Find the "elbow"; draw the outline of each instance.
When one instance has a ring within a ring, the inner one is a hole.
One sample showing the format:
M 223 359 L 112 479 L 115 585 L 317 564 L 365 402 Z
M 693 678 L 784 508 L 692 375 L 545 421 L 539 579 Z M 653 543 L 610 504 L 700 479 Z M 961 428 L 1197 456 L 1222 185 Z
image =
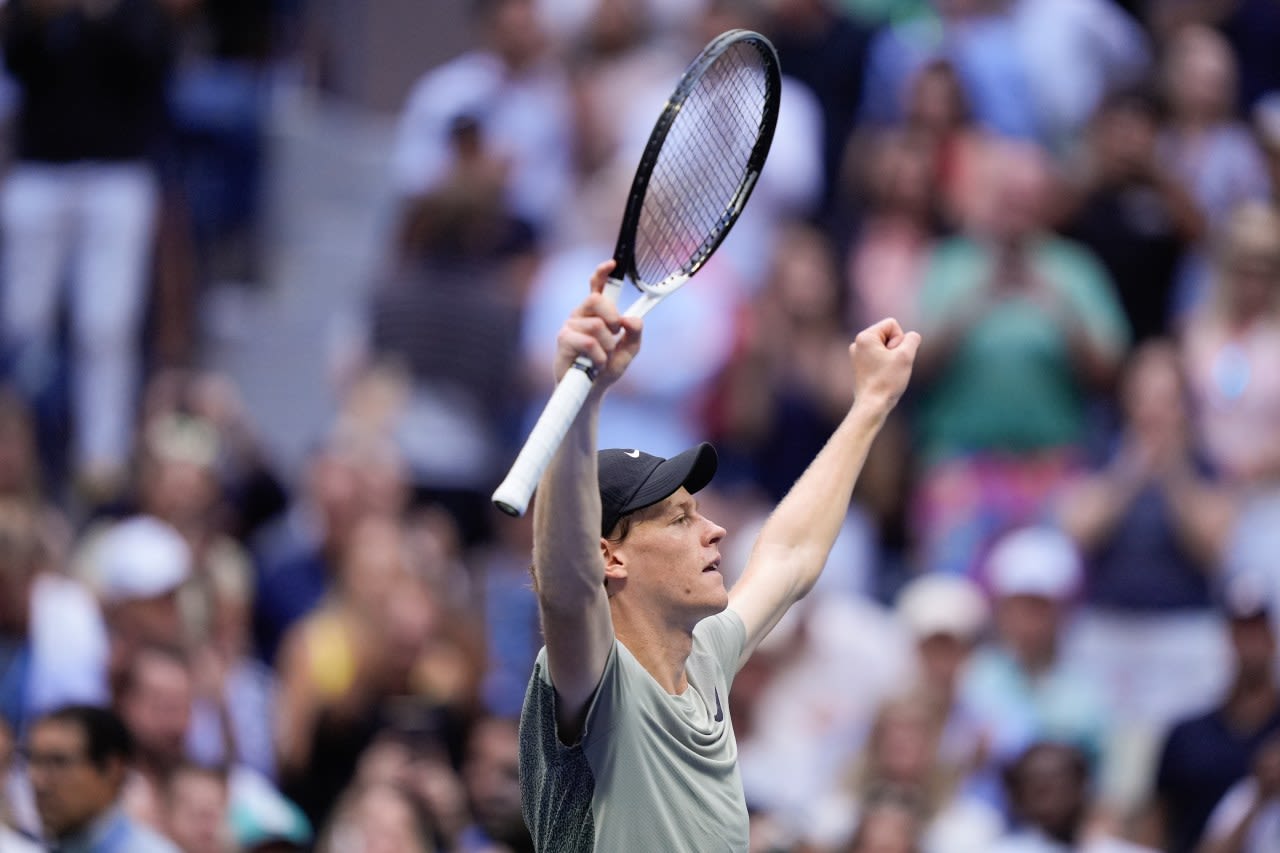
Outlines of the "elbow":
M 558 580 L 549 583 L 535 577 L 535 590 L 541 611 L 545 614 L 552 616 L 562 615 L 566 616 L 575 615 L 579 616 L 590 608 L 597 606 L 606 599 L 605 581 L 602 577 L 597 584 L 575 581 L 567 584 Z

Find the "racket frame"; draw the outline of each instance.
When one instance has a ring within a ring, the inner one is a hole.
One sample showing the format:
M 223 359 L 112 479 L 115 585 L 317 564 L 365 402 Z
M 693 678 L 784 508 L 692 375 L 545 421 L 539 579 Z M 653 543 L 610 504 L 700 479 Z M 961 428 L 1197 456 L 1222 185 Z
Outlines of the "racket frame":
M 776 50 L 766 37 L 750 30 L 734 29 L 721 34 L 707 44 L 683 74 L 655 124 L 639 161 L 627 199 L 613 256 L 616 268 L 604 287 L 604 296 L 615 304 L 626 278 L 642 293 L 627 309 L 623 316 L 641 317 L 682 286 L 700 269 L 725 239 L 747 204 L 769 153 L 776 125 L 781 94 L 781 74 Z M 704 74 L 729 48 L 744 41 L 761 53 L 767 94 L 757 139 L 747 160 L 745 176 L 722 212 L 718 227 L 704 239 L 686 265 L 657 282 L 642 281 L 636 267 L 636 236 L 651 178 L 667 136 L 688 96 L 695 90 Z M 506 477 L 493 494 L 492 501 L 504 514 L 523 516 L 539 480 L 586 399 L 598 371 L 588 357 L 579 357 L 560 380 Z

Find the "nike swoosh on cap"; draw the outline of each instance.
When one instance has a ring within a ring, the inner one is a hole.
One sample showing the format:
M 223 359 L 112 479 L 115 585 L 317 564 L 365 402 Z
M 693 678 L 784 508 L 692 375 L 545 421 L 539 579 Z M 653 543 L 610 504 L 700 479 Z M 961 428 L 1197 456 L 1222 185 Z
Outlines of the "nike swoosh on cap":
M 625 455 L 629 457 L 638 459 L 640 454 L 639 449 L 632 449 L 634 450 L 624 452 L 624 456 Z

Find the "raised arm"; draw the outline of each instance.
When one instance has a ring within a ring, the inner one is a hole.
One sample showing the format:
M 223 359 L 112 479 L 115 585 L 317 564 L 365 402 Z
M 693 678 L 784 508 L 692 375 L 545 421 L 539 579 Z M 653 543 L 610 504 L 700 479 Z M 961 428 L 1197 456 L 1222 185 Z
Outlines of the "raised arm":
M 558 382 L 579 355 L 587 355 L 599 371 L 591 392 L 542 478 L 534 505 L 533 579 L 539 604 L 551 679 L 557 694 L 557 720 L 562 741 L 572 742 L 578 738 L 586 708 L 600 680 L 615 638 L 603 583 L 604 569 L 601 553 L 601 515 L 596 458 L 598 413 L 604 391 L 623 373 L 640 345 L 641 321 L 635 318 L 621 318 L 615 306 L 601 294 L 604 283 L 613 267 L 611 260 L 597 268 L 591 280 L 591 294 L 571 315 L 559 332 L 554 376 Z
M 767 520 L 758 537 L 741 580 L 731 589 L 729 606 L 744 620 L 747 638 L 740 663 L 744 661 L 790 607 L 812 588 L 823 568 L 848 509 L 854 485 L 874 439 L 908 383 L 921 337 L 915 332 L 904 333 L 897 321 L 887 318 L 861 332 L 849 348 L 854 376 L 855 399 L 850 409 L 820 453 Z

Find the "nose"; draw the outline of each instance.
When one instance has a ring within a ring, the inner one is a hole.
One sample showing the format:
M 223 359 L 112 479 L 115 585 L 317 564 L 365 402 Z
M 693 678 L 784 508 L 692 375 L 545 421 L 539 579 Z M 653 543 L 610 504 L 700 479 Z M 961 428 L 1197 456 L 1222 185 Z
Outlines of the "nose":
M 708 527 L 707 543 L 713 545 L 718 543 L 727 535 L 727 531 L 722 527 L 710 519 L 706 519 Z

